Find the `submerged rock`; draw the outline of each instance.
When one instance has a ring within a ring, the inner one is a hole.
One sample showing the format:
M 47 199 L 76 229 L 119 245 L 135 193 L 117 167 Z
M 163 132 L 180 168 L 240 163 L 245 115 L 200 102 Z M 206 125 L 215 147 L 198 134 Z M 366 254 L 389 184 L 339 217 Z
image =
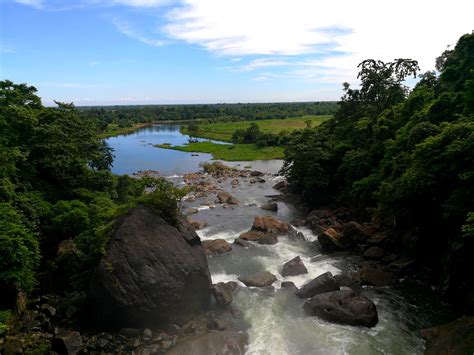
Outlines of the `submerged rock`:
M 258 244 L 270 245 L 275 244 L 278 242 L 278 239 L 276 235 L 272 234 L 269 234 L 265 235 L 258 240 Z
M 317 316 L 327 321 L 335 323 L 356 326 L 374 327 L 378 321 L 378 317 L 375 304 L 368 298 L 358 295 L 354 292 L 349 290 L 338 290 L 340 291 L 328 292 L 319 294 L 306 301 L 303 307 L 306 315 Z
M 474 350 L 474 317 L 464 317 L 449 323 L 422 330 L 421 335 L 426 341 L 425 355 L 452 354 L 471 354 Z
M 106 252 L 96 268 L 92 278 L 88 298 L 89 307 L 86 320 L 92 325 L 116 328 L 154 326 L 164 324 L 185 322 L 208 307 L 211 293 L 211 281 L 206 258 L 199 238 L 190 225 L 183 220 L 177 229 L 167 223 L 147 206 L 137 206 L 119 220 Z
M 260 287 L 269 286 L 273 284 L 277 279 L 276 276 L 271 273 L 267 271 L 261 271 L 249 276 L 241 276 L 237 279 L 249 287 Z
M 275 202 L 272 202 L 264 204 L 260 207 L 263 210 L 269 210 L 267 211 L 277 212 L 278 210 L 278 204 Z
M 297 286 L 292 282 L 290 281 L 285 281 L 281 283 L 281 287 L 282 289 L 286 289 L 294 293 L 296 293 L 298 290 Z
M 318 294 L 339 290 L 339 285 L 337 281 L 329 271 L 323 274 L 310 281 L 301 287 L 296 294 L 301 298 L 310 298 Z
M 222 239 L 216 239 L 212 240 L 208 240 L 202 241 L 202 247 L 203 247 L 206 254 L 207 255 L 217 255 L 226 253 L 231 251 L 232 250 L 232 246 L 226 240 Z
M 253 245 L 250 242 L 239 237 L 234 240 L 233 244 L 235 244 L 245 248 L 251 247 Z
M 246 346 L 248 342 L 248 337 L 247 333 L 227 330 L 225 331 L 212 331 L 206 334 L 187 337 L 178 342 L 176 346 L 169 350 L 166 354 L 169 355 L 181 355 L 185 354 L 202 355 L 237 355 L 244 354 L 246 350 Z
M 281 275 L 285 277 L 288 276 L 294 276 L 308 273 L 308 271 L 300 257 L 301 256 L 298 256 L 293 259 L 285 263 L 282 268 Z

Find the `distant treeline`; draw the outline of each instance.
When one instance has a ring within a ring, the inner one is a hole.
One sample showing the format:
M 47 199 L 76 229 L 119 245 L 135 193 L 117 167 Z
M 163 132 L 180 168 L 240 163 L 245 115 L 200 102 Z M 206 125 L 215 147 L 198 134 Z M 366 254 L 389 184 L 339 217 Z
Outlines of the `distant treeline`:
M 109 124 L 114 124 L 120 127 L 128 127 L 134 124 L 166 120 L 192 120 L 199 119 L 206 120 L 210 122 L 223 121 L 256 120 L 285 118 L 309 115 L 325 115 L 334 114 L 338 107 L 338 103 L 331 101 L 321 102 L 278 103 L 222 104 L 180 105 L 157 105 L 82 107 L 78 109 L 89 118 L 94 118 L 100 122 L 102 130 L 105 130 Z

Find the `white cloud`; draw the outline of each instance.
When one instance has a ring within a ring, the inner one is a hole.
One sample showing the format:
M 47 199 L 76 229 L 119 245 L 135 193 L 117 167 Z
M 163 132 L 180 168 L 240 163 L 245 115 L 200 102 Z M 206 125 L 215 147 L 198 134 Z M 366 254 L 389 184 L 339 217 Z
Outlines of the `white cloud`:
M 158 39 L 154 39 L 144 35 L 137 30 L 133 27 L 127 22 L 122 21 L 115 19 L 113 23 L 118 31 L 126 36 L 130 38 L 151 46 L 160 47 L 166 44 L 168 42 Z
M 320 59 L 298 64 L 301 68 L 292 70 L 293 75 L 326 77 L 329 82 L 336 73 L 339 79 L 352 80 L 358 63 L 367 58 L 375 58 L 387 61 L 402 57 L 418 59 L 422 70 L 434 69 L 434 60 L 450 44 L 454 44 L 461 35 L 474 29 L 472 18 L 474 11 L 474 0 L 451 0 L 448 6 L 441 0 L 425 1 L 399 0 L 396 4 L 374 0 L 351 0 L 329 1 L 299 0 L 185 0 L 184 5 L 177 7 L 168 14 L 168 24 L 164 26 L 164 31 L 173 38 L 196 44 L 213 53 L 234 57 L 257 56 L 263 57 L 240 67 L 243 71 L 253 70 L 259 67 L 283 65 L 283 60 L 279 60 L 278 56 L 311 55 Z M 286 63 L 292 59 L 285 58 Z
M 170 0 L 110 0 L 111 4 L 131 6 L 132 7 L 157 7 L 170 3 Z
M 34 7 L 39 9 L 43 7 L 43 0 L 13 0 L 17 3 L 20 4 Z

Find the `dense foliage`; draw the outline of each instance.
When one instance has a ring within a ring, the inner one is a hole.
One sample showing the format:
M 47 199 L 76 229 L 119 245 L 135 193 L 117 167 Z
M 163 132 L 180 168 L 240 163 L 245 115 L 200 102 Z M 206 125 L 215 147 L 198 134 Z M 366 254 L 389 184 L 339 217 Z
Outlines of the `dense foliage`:
M 139 123 L 170 120 L 193 120 L 197 119 L 212 122 L 275 119 L 280 118 L 297 117 L 309 115 L 329 115 L 334 113 L 337 108 L 337 102 L 304 102 L 300 103 L 272 103 L 250 104 L 215 104 L 193 105 L 157 105 L 123 106 L 85 107 L 80 108 L 81 113 L 89 119 L 94 119 L 101 132 L 119 127 L 124 128 Z M 190 132 L 197 126 L 191 125 Z
M 435 72 L 423 73 L 411 93 L 403 83 L 406 78 L 417 74 L 418 66 L 415 61 L 402 59 L 389 63 L 371 60 L 364 61 L 360 66 L 360 88 L 354 90 L 346 82 L 339 109 L 334 117 L 317 128 L 294 133 L 286 152 L 285 171 L 291 183 L 312 204 L 342 203 L 366 212 L 384 217 L 403 233 L 411 230 L 418 237 L 415 249 L 407 251 L 432 267 L 452 275 L 447 285 L 455 288 L 466 281 L 454 280 L 461 266 L 468 268 L 473 249 L 474 173 L 474 34 L 462 36 L 455 48 L 444 53 L 437 61 L 438 76 Z
M 67 273 L 60 269 L 57 255 L 62 241 L 71 240 L 74 244 L 73 251 L 76 257 L 75 272 L 85 272 L 92 267 L 103 253 L 115 219 L 137 203 L 149 204 L 171 223 L 176 223 L 178 202 L 182 193 L 170 184 L 161 180 L 148 178 L 134 179 L 127 176 L 115 176 L 109 170 L 113 158 L 111 150 L 96 136 L 99 129 L 96 118 L 81 115 L 73 105 L 59 103 L 57 108 L 43 107 L 34 87 L 3 80 L 0 85 L 0 302 L 5 306 L 11 305 L 11 298 L 18 289 L 29 293 L 38 285 L 39 275 L 43 275 L 42 286 L 49 282 L 49 287 L 55 287 L 54 272 Z M 72 259 L 65 262 L 72 264 Z

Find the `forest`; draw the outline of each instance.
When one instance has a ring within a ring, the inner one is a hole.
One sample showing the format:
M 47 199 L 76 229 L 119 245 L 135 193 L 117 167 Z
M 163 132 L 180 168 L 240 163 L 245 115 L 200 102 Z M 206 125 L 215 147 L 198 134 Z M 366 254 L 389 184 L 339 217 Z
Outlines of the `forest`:
M 359 65 L 360 88 L 353 88 L 346 82 L 340 107 L 333 117 L 317 128 L 294 132 L 285 151 L 286 158 L 284 170 L 292 186 L 312 205 L 348 205 L 360 215 L 382 219 L 399 237 L 399 247 L 406 255 L 417 258 L 420 269 L 429 270 L 429 281 L 441 286 L 446 295 L 467 313 L 474 311 L 474 281 L 470 272 L 474 267 L 472 256 L 474 249 L 474 33 L 460 38 L 454 49 L 446 50 L 436 61 L 437 72 L 427 72 L 420 74 L 417 61 L 401 59 L 386 63 L 374 60 L 366 60 Z M 412 91 L 404 84 L 404 79 L 416 76 L 420 79 Z

